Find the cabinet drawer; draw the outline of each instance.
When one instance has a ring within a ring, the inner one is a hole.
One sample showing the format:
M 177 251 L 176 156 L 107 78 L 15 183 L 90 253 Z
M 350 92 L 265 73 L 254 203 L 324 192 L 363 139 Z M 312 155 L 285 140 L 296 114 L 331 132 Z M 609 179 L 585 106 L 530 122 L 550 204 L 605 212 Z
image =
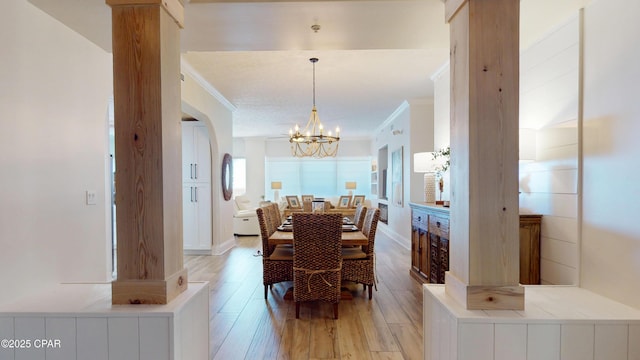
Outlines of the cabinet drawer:
M 432 234 L 445 238 L 449 239 L 449 219 L 444 218 L 436 216 L 430 215 L 428 221 L 428 231 Z
M 413 213 L 412 211 L 412 226 L 418 227 L 425 230 L 427 229 L 427 217 L 428 217 L 426 213 L 418 212 L 414 211 Z

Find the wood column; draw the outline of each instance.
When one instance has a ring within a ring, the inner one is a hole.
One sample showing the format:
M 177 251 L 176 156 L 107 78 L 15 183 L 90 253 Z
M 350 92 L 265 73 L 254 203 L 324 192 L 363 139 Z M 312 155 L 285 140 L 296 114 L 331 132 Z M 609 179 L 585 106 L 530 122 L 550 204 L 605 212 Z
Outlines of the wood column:
M 450 270 L 446 275 L 446 292 L 468 309 L 524 309 L 524 288 L 519 285 L 519 219 L 518 186 L 519 66 L 519 0 L 447 0 L 445 4 L 446 20 L 450 24 L 451 110 L 451 215 Z
M 117 278 L 112 284 L 112 304 L 166 304 L 187 288 L 187 272 L 183 265 L 182 228 L 181 115 L 179 31 L 182 26 L 183 6 L 179 0 L 106 0 L 112 8 L 112 16 L 115 134 L 117 253 Z

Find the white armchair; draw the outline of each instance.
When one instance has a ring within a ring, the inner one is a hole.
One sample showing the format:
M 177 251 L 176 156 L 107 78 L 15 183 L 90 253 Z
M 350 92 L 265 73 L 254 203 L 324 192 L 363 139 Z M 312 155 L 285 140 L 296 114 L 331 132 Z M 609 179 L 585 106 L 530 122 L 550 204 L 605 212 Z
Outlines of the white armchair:
M 245 196 L 236 196 L 234 202 L 234 211 L 233 224 L 234 234 L 239 235 L 260 235 L 260 229 L 256 211 L 256 207 L 252 206 L 251 201 Z

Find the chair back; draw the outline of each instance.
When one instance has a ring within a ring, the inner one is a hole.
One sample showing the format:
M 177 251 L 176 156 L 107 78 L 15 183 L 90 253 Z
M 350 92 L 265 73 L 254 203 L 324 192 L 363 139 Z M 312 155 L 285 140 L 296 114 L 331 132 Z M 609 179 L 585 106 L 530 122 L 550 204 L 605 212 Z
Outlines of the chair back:
M 374 249 L 375 237 L 380 214 L 380 210 L 377 208 L 371 208 L 367 209 L 362 230 L 364 234 L 368 239 L 368 245 L 363 245 L 362 249 L 369 257 L 374 254 Z
M 268 219 L 270 223 L 271 234 L 277 230 L 277 229 L 282 223 L 280 220 L 279 211 L 276 204 L 270 204 L 265 207 L 268 215 Z
M 361 204 L 356 207 L 354 215 L 354 223 L 358 229 L 362 231 L 365 218 L 367 210 L 367 207 Z
M 331 214 L 293 213 L 292 218 L 293 223 L 294 251 L 293 263 L 294 275 L 294 301 L 323 300 L 338 303 L 340 296 L 340 286 L 342 259 L 341 255 L 342 215 L 335 213 Z
M 273 209 L 274 215 L 274 217 L 279 227 L 283 222 L 281 214 L 280 209 L 277 203 L 273 203 L 270 205 Z
M 268 207 L 260 207 L 256 209 L 256 211 L 260 228 L 261 237 L 262 241 L 262 246 L 263 256 L 269 257 L 275 248 L 275 246 L 269 246 L 268 241 L 269 237 L 276 230 L 272 226 L 269 218 L 268 211 Z

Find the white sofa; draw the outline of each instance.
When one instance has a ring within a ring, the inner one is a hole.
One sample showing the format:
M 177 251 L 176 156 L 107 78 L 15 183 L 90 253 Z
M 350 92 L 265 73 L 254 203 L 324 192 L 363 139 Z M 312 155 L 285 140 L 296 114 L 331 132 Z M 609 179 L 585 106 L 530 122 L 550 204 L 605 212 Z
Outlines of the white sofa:
M 256 211 L 256 207 L 252 206 L 251 201 L 245 196 L 236 196 L 234 202 L 234 209 L 233 226 L 234 234 L 239 235 L 260 235 L 260 229 Z

